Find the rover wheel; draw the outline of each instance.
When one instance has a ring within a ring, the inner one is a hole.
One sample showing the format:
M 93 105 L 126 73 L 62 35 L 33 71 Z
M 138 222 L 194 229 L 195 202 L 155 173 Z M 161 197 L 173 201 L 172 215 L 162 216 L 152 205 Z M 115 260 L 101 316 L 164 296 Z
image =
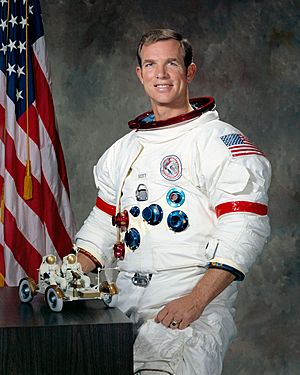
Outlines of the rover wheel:
M 31 301 L 36 293 L 37 286 L 33 279 L 29 278 L 24 278 L 20 280 L 19 285 L 18 291 L 19 293 L 19 297 L 21 301 L 22 302 L 27 303 Z
M 111 295 L 107 293 L 107 294 L 105 293 L 102 298 L 102 300 L 107 307 L 111 307 L 110 304 L 112 301 L 112 295 Z
M 57 286 L 56 285 L 52 285 L 47 288 L 45 292 L 45 298 L 48 306 L 51 310 L 55 312 L 59 312 L 62 310 L 63 306 L 63 293 L 61 289 Z

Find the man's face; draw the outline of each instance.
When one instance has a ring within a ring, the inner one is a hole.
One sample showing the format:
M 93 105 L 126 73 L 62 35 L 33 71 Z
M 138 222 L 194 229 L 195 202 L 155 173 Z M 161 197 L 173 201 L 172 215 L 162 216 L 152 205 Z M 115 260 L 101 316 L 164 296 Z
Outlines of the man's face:
M 193 63 L 186 69 L 183 56 L 183 51 L 178 41 L 171 39 L 170 40 L 160 41 L 142 47 L 141 56 L 142 66 L 136 69 L 137 74 L 147 93 L 151 100 L 152 106 L 158 105 L 173 108 L 179 108 L 187 102 L 187 86 L 192 80 L 195 74 L 196 68 Z

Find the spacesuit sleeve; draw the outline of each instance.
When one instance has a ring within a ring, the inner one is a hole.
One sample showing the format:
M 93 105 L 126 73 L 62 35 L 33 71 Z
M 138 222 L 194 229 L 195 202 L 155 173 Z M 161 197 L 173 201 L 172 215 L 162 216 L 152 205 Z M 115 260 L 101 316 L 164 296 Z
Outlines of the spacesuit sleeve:
M 254 148 L 252 152 L 237 152 L 222 142 L 222 137 L 212 137 L 210 150 L 206 152 L 206 174 L 207 192 L 211 207 L 216 216 L 216 226 L 207 245 L 208 251 L 214 255 L 209 264 L 209 268 L 219 268 L 227 270 L 235 275 L 237 280 L 242 280 L 262 250 L 270 233 L 269 219 L 267 215 L 268 209 L 268 199 L 267 192 L 269 187 L 271 175 L 271 168 L 268 161 L 261 151 Z
M 75 236 L 75 240 L 76 246 L 84 250 L 84 253 L 89 256 L 97 264 L 101 264 L 102 266 L 111 262 L 113 257 L 113 246 L 116 239 L 116 228 L 112 226 L 112 216 L 115 215 L 116 209 L 116 190 L 112 175 L 111 174 L 114 169 L 114 160 L 113 149 L 108 149 L 99 160 L 97 164 L 94 168 L 94 178 L 96 186 L 98 190 L 98 194 L 95 205 L 81 228 Z

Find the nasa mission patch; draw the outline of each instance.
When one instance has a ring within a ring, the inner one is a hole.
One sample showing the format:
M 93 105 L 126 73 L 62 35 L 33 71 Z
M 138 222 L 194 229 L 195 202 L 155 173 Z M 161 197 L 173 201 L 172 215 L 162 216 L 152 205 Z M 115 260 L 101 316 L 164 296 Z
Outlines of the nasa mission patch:
M 182 175 L 182 167 L 181 160 L 175 155 L 168 155 L 162 159 L 160 166 L 160 171 L 162 175 L 165 179 L 174 181 L 179 179 Z

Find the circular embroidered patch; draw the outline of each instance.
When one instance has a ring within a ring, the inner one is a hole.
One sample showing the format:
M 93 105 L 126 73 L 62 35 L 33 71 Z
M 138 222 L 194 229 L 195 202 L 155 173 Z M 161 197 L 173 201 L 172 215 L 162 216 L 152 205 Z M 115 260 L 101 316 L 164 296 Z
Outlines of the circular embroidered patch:
M 182 165 L 180 160 L 177 156 L 173 155 L 169 155 L 165 157 L 164 157 L 161 163 L 160 167 L 160 171 L 163 177 L 168 180 L 177 180 L 181 177 L 182 173 Z

